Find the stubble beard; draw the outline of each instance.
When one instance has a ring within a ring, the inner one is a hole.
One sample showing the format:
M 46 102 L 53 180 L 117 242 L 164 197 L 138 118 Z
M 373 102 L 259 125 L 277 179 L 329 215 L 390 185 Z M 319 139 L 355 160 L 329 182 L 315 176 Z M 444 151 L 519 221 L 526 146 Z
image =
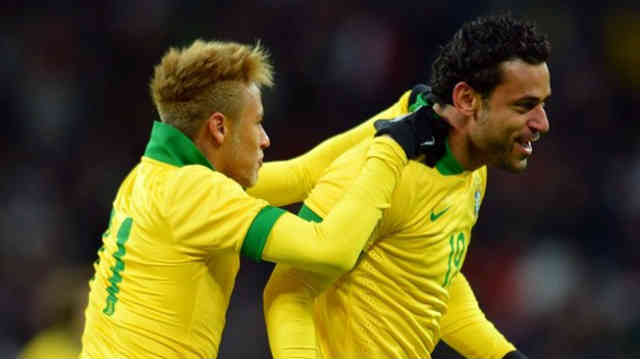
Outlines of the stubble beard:
M 503 148 L 500 156 L 496 156 L 496 166 L 499 168 L 508 172 L 517 174 L 525 171 L 527 167 L 528 163 L 528 157 L 518 158 L 514 158 L 513 150 L 516 145 L 514 141 L 509 141 Z M 514 163 L 516 160 L 517 164 Z
M 487 165 L 512 173 L 522 173 L 527 167 L 528 158 L 526 157 L 519 159 L 515 159 L 513 152 L 516 145 L 515 140 L 508 138 L 505 140 L 497 140 L 489 142 L 487 146 Z M 485 108 L 479 115 L 480 117 L 479 122 L 486 124 L 490 121 L 489 116 L 489 107 L 488 103 L 484 103 Z M 513 161 L 517 161 L 522 165 L 520 166 L 514 165 Z

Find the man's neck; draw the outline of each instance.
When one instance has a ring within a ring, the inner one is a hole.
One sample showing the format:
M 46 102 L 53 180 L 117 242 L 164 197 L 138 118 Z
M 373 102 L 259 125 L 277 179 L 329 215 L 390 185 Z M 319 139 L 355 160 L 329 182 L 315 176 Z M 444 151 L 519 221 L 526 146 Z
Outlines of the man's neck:
M 474 153 L 474 150 L 465 131 L 467 123 L 470 119 L 465 117 L 452 106 L 451 105 L 441 106 L 439 104 L 435 104 L 433 108 L 436 113 L 448 122 L 451 127 L 447 139 L 450 150 L 453 156 L 458 162 L 464 170 L 474 170 L 482 166 L 483 164 L 478 158 L 478 154 Z
M 455 128 L 453 128 L 449 131 L 448 142 L 451 153 L 461 166 L 466 170 L 471 171 L 480 168 L 483 164 L 481 161 L 477 160 L 477 156 L 473 156 L 473 149 L 467 136 Z

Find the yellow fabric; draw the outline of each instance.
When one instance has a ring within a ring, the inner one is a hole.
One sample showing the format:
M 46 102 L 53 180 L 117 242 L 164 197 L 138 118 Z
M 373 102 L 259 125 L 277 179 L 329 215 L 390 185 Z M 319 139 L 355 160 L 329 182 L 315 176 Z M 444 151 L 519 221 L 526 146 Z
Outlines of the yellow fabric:
M 366 138 L 372 137 L 375 132 L 373 125 L 374 118 L 345 132 L 326 140 L 303 155 L 290 160 L 266 162 L 260 170 L 257 183 L 246 191 L 252 196 L 266 200 L 275 206 L 283 206 L 302 201 L 306 198 L 322 173 L 334 159 Z
M 365 243 L 382 215 L 382 210 L 389 207 L 392 193 L 407 159 L 401 147 L 389 137 L 383 136 L 371 140 L 372 145 L 367 148 L 366 163 L 359 176 L 355 174 L 357 178 L 331 212 L 321 224 L 307 222 L 292 214 L 284 214 L 273 227 L 263 253 L 263 259 L 274 262 L 285 263 L 316 272 L 341 274 L 353 267 Z
M 509 342 L 505 338 L 485 316 L 480 309 L 477 301 L 467 280 L 461 273 L 454 279 L 450 288 L 449 310 L 442 319 L 441 324 L 442 339 L 451 347 L 467 358 L 502 358 L 507 353 L 515 350 L 514 346 Z
M 384 211 L 383 217 L 367 244 L 355 268 L 335 281 L 335 276 L 317 275 L 278 264 L 265 290 L 265 316 L 273 357 L 302 357 L 321 352 L 324 357 L 409 357 L 428 358 L 440 337 L 440 321 L 447 311 L 449 300 L 449 288 L 456 279 L 465 259 L 472 229 L 477 220 L 477 213 L 486 188 L 486 168 L 449 175 L 445 175 L 416 161 L 411 161 L 404 169 L 391 201 L 391 207 Z M 347 152 L 331 164 L 305 202 L 308 207 L 323 218 L 341 197 L 364 163 L 367 144 L 366 139 L 362 144 Z M 385 111 L 383 116 L 390 118 L 406 113 L 408 92 L 395 105 Z
M 264 291 L 264 312 L 270 347 L 274 358 L 323 358 L 316 336 L 314 319 L 312 314 L 316 296 L 323 291 L 330 287 L 335 280 L 335 276 L 306 272 L 301 272 L 290 266 L 283 264 L 277 264 Z M 343 335 L 345 331 L 341 331 L 332 335 Z
M 248 228 L 255 216 L 268 203 L 248 196 L 237 183 L 221 174 L 200 166 L 176 167 L 144 157 L 123 182 L 113 203 L 113 213 L 108 230 L 103 237 L 103 250 L 99 251 L 99 260 L 95 265 L 95 277 L 90 283 L 89 303 L 85 312 L 86 319 L 82 357 L 215 357 L 225 322 L 225 316 L 239 264 L 239 251 Z M 129 235 L 125 240 L 121 229 L 128 218 L 132 219 Z M 118 300 L 110 300 L 110 294 Z
M 268 202 L 250 196 L 233 180 L 202 165 L 176 166 L 144 156 L 122 183 L 115 198 L 108 228 L 102 236 L 103 246 L 94 265 L 95 275 L 90 284 L 89 302 L 86 309 L 81 358 L 136 357 L 216 357 L 225 321 L 225 317 L 239 265 L 239 254 L 248 231 Z M 347 270 L 352 267 L 366 240 L 389 203 L 392 191 L 407 160 L 400 146 L 388 137 L 378 137 L 370 148 L 367 163 L 354 187 L 336 207 L 336 214 L 328 215 L 326 223 L 312 224 L 288 213 L 262 230 L 267 242 L 262 258 L 297 265 L 305 269 L 334 272 Z M 167 126 L 157 125 L 158 132 L 168 143 L 173 141 L 182 152 L 165 151 L 151 141 L 145 154 L 153 154 L 178 164 L 198 157 L 198 151 Z M 366 218 L 353 230 L 352 220 L 345 219 L 361 213 Z M 354 236 L 344 237 L 340 234 L 352 232 Z
M 26 344 L 18 356 L 20 358 L 70 358 L 77 357 L 80 352 L 80 347 L 79 338 L 73 334 L 72 330 L 63 326 L 59 327 L 57 326 L 45 330 L 39 333 Z

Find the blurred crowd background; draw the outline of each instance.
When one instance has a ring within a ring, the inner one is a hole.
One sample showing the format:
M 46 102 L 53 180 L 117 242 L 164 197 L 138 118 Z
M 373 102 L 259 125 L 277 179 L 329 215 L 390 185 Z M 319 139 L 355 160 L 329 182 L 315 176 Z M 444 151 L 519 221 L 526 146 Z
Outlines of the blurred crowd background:
M 27 355 L 50 341 L 71 352 L 77 349 L 89 279 L 117 187 L 142 154 L 156 115 L 147 90 L 153 67 L 170 46 L 185 46 L 197 38 L 255 43 L 259 39 L 272 55 L 277 86 L 264 92 L 265 126 L 273 144 L 266 152 L 266 161 L 297 156 L 327 137 L 354 126 L 389 105 L 414 84 L 427 81 L 436 52 L 464 22 L 479 16 L 505 11 L 534 21 L 551 38 L 553 50 L 550 62 L 553 96 L 548 108 L 552 132 L 536 145 L 529 169 L 523 176 L 490 171 L 487 193 L 463 271 L 469 279 L 486 314 L 506 336 L 531 357 L 640 357 L 640 211 L 640 6 L 637 1 L 536 2 L 486 1 L 320 1 L 280 0 L 232 1 L 115 0 L 90 2 L 6 1 L 1 3 L 0 42 L 0 199 L 0 358 Z M 262 313 L 262 290 L 273 266 L 242 261 L 219 357 L 270 357 Z M 438 345 L 434 358 L 457 357 L 445 344 Z

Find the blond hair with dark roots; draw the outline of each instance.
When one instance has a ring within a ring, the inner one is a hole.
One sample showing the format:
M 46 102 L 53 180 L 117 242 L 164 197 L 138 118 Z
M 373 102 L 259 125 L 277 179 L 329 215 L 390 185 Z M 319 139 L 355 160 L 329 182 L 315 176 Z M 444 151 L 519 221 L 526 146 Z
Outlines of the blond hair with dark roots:
M 193 139 L 203 122 L 214 112 L 220 112 L 232 120 L 240 115 L 245 99 L 241 94 L 244 87 L 253 83 L 259 87 L 266 86 L 270 87 L 273 83 L 272 65 L 269 60 L 269 55 L 259 42 L 252 46 L 233 42 L 205 41 L 198 39 L 188 47 L 180 49 L 170 48 L 156 67 L 150 85 L 150 92 L 161 120 L 172 125 Z

